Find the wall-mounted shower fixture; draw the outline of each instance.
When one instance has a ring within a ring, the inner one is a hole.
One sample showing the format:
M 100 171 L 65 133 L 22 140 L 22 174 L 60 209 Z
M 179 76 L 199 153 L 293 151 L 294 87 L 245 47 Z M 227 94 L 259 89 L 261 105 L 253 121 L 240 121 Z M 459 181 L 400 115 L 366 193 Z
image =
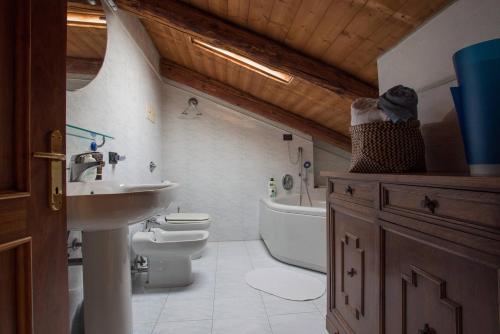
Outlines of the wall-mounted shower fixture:
M 195 98 L 191 97 L 188 101 L 188 106 L 181 114 L 181 116 L 184 118 L 188 118 L 190 115 L 192 118 L 199 117 L 202 115 L 202 114 L 197 107 L 198 103 L 198 100 Z M 194 113 L 194 117 L 193 115 Z

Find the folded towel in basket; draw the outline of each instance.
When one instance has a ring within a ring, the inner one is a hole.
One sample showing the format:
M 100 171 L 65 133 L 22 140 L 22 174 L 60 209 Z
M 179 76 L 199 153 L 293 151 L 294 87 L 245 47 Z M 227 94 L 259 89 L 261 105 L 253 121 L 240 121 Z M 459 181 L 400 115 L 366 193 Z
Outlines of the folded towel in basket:
M 418 96 L 413 89 L 400 85 L 396 85 L 390 89 L 379 98 L 378 103 L 378 108 L 382 109 L 385 114 L 390 118 L 393 123 L 401 121 L 418 120 L 417 111 Z
M 381 110 L 377 108 L 378 99 L 366 98 L 359 98 L 352 102 L 351 109 L 351 126 L 352 126 L 380 121 L 388 121 L 389 117 Z

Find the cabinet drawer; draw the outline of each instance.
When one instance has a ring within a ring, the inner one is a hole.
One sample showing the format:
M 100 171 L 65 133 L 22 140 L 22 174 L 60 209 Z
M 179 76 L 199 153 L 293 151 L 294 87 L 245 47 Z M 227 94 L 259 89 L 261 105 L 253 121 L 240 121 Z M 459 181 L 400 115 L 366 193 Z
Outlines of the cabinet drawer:
M 340 199 L 349 201 L 357 203 L 363 205 L 367 206 L 372 207 L 376 196 L 376 183 L 370 182 L 363 182 L 344 179 L 334 179 L 330 180 L 330 184 L 329 188 L 330 194 L 330 200 L 335 199 Z
M 386 334 L 416 333 L 445 333 L 449 334 L 478 333 L 491 334 L 499 332 L 498 317 L 499 313 L 498 300 L 498 266 L 494 263 L 486 263 L 473 256 L 466 248 L 447 251 L 438 240 L 435 245 L 427 240 L 420 240 L 420 234 L 415 232 L 407 235 L 405 229 L 395 227 L 394 232 L 388 223 L 383 232 L 385 262 L 384 270 L 385 320 Z
M 497 228 L 500 228 L 500 193 L 479 192 L 466 190 L 445 189 L 441 188 L 386 184 L 382 184 L 382 210 L 388 210 L 411 211 L 418 214 L 429 215 Z

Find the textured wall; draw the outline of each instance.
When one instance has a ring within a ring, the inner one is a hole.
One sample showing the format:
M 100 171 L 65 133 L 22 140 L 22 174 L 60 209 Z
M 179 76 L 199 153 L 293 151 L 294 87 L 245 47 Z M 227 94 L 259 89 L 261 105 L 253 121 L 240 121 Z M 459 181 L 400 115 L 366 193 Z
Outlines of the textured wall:
M 378 65 L 379 86 L 381 93 L 396 84 L 402 84 L 415 88 L 419 93 L 419 117 L 423 124 L 422 128 L 426 145 L 426 156 L 428 168 L 433 171 L 447 171 L 462 172 L 468 170 L 465 160 L 464 150 L 452 98 L 448 87 L 456 85 L 452 60 L 452 55 L 461 48 L 486 40 L 500 37 L 500 2 L 496 0 L 458 0 L 388 52 L 379 58 Z
M 258 239 L 258 201 L 261 196 L 266 196 L 268 178 L 275 177 L 279 182 L 285 173 L 294 175 L 296 186 L 292 191 L 298 191 L 298 166 L 290 163 L 287 142 L 282 141 L 282 134 L 290 132 L 286 127 L 273 125 L 209 100 L 198 95 L 199 109 L 204 115 L 195 119 L 183 119 L 179 117 L 193 93 L 167 84 L 164 89 L 163 124 L 163 173 L 165 178 L 181 183 L 178 203 L 184 212 L 206 212 L 213 216 L 215 223 L 211 236 L 212 240 L 245 240 Z M 290 145 L 291 159 L 296 159 L 298 146 L 304 147 L 304 161 L 313 159 L 312 142 L 308 136 L 296 134 Z M 309 174 L 310 184 L 314 184 L 312 169 Z M 280 195 L 284 192 L 280 185 L 278 191 Z
M 327 171 L 348 172 L 350 165 L 351 153 L 324 142 L 315 140 L 314 143 L 314 164 L 315 186 L 320 187 L 326 187 L 327 179 L 328 178 L 320 176 L 321 171 Z

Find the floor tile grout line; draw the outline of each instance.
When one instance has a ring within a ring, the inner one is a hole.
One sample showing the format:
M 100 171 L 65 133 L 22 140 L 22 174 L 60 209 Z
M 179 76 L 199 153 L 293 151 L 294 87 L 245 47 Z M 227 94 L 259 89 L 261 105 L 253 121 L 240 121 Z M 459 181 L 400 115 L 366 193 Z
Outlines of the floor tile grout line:
M 215 267 L 214 283 L 213 290 L 212 310 L 211 329 L 211 331 L 209 332 L 213 333 L 214 327 L 214 322 L 215 302 L 216 294 L 217 274 L 218 269 L 219 253 L 219 246 L 220 246 L 219 242 L 217 242 L 216 257 L 215 262 L 216 260 Z
M 154 321 L 153 327 L 150 333 L 151 334 L 153 334 L 157 326 L 162 313 L 165 307 L 170 293 L 170 289 L 167 289 L 168 292 L 162 305 L 160 309 L 160 311 L 157 317 L 155 323 Z
M 258 291 L 264 309 L 265 315 L 266 313 L 266 318 L 271 334 L 273 334 L 273 330 L 271 325 L 269 313 L 268 314 L 267 308 L 265 304 L 263 296 L 261 291 Z M 255 270 L 255 267 L 251 257 L 248 248 L 246 240 L 244 243 L 247 254 L 247 255 L 250 259 L 251 267 L 252 265 L 252 270 Z

